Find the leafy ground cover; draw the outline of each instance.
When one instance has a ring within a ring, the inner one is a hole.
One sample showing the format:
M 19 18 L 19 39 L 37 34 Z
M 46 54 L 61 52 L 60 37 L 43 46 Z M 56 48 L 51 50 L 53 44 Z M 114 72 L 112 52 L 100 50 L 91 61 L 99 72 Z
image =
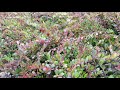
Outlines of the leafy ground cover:
M 120 78 L 120 41 L 119 31 L 120 22 L 119 24 L 120 17 L 120 13 L 116 12 L 78 12 L 35 12 L 27 12 L 23 13 L 23 12 L 16 13 L 12 12 L 13 13 L 1 13 L 0 16 L 1 17 L 0 22 L 0 77 L 5 78 Z

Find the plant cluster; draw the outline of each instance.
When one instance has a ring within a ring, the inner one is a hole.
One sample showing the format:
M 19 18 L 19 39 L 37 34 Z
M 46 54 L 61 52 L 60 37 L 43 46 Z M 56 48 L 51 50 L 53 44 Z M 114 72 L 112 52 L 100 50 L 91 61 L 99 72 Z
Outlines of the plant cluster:
M 31 12 L 17 18 L 3 19 L 0 23 L 1 24 L 0 37 L 0 77 L 7 78 L 118 78 L 120 77 L 119 73 L 120 69 L 120 41 L 119 36 L 117 32 L 119 25 L 118 20 L 119 22 L 119 13 L 111 13 L 113 12 L 107 13 L 103 13 L 95 12 L 97 13 L 77 12 L 70 13 L 62 12 L 57 12 L 49 16 L 43 15 L 39 17 L 33 17 Z

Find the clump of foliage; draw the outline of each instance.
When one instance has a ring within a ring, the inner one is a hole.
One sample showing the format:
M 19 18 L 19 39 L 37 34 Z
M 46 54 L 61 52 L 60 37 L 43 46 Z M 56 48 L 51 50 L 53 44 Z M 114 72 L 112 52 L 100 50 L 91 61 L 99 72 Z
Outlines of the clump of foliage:
M 39 17 L 33 17 L 32 13 L 24 13 L 21 17 L 19 14 L 19 18 L 11 18 L 3 19 L 0 24 L 1 24 L 0 37 L 0 72 L 10 72 L 11 77 L 18 78 L 120 78 L 119 72 L 120 68 L 120 45 L 119 36 L 116 32 L 119 27 L 119 13 L 103 13 L 95 12 L 97 13 L 77 12 L 69 13 L 61 12 L 55 13 L 50 16 L 46 15 L 43 15 Z

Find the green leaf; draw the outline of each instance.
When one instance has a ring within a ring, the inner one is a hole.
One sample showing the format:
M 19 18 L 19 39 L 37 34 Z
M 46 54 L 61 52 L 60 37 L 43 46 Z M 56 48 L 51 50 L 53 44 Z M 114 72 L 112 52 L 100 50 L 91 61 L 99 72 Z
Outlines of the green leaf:
M 92 56 L 90 55 L 88 55 L 85 60 L 87 62 L 92 60 Z
M 55 70 L 55 74 L 58 75 L 59 75 L 59 70 Z
M 106 32 L 110 34 L 114 34 L 114 31 L 111 29 L 107 29 Z
M 99 60 L 99 64 L 102 65 L 103 65 L 103 64 L 105 61 L 105 59 L 103 58 Z
M 60 63 L 57 61 L 55 61 L 54 64 L 57 65 Z
M 15 71 L 16 74 L 19 74 L 22 70 L 19 68 L 18 67 Z
M 50 52 L 49 51 L 46 55 L 48 60 L 52 59 L 51 58 Z
M 67 68 L 67 64 L 64 64 L 63 67 L 66 68 Z
M 78 78 L 80 75 L 80 73 L 76 71 L 74 72 L 73 73 L 73 77 Z
M 60 76 L 63 76 L 64 75 L 63 71 L 61 74 L 60 72 Z
M 113 77 L 115 76 L 111 75 L 107 78 L 115 78 Z

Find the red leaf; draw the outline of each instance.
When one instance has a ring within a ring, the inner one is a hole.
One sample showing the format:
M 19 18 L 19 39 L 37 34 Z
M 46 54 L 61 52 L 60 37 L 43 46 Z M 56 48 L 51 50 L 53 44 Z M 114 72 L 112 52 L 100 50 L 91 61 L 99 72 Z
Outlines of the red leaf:
M 21 77 L 23 78 L 28 78 L 30 77 L 26 74 Z
M 35 65 L 30 65 L 32 66 L 28 66 L 28 69 L 37 69 L 39 68 Z
M 40 28 L 40 32 L 44 33 L 46 30 L 44 28 Z
M 116 68 L 115 66 L 116 69 L 120 71 L 120 66 L 119 64 Z
M 43 45 L 45 42 L 45 40 L 41 39 L 37 40 L 36 41 L 36 42 Z
M 43 68 L 43 72 L 44 71 L 47 73 L 52 70 L 51 69 L 51 68 L 44 66 Z
M 64 35 L 67 36 L 68 34 L 68 30 L 65 29 L 64 31 Z
M 48 31 L 46 34 L 49 38 L 50 34 Z

